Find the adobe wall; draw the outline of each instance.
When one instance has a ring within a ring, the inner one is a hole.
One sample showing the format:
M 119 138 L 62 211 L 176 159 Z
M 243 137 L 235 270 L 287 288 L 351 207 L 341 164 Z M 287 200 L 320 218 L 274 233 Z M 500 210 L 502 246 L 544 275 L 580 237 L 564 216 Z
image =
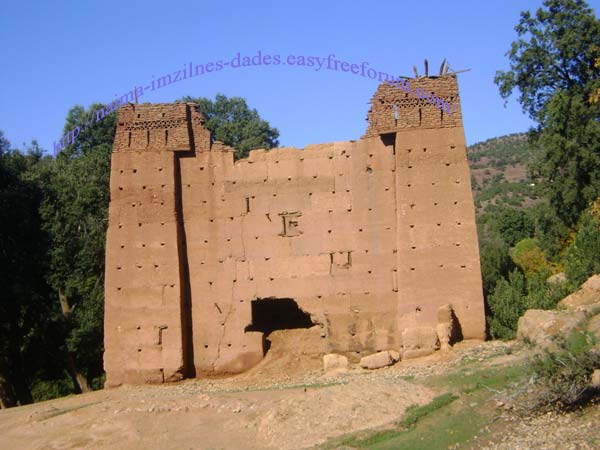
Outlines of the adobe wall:
M 393 86 L 381 85 L 373 97 L 367 133 L 361 140 L 308 146 L 301 150 L 290 148 L 251 151 L 247 159 L 233 162 L 233 151 L 220 143 L 211 143 L 209 133 L 202 127 L 203 119 L 189 104 L 130 105 L 121 109 L 113 152 L 106 273 L 105 365 L 108 386 L 140 382 L 159 382 L 206 374 L 241 372 L 263 359 L 263 334 L 245 329 L 252 324 L 252 300 L 291 297 L 319 328 L 323 345 L 316 349 L 359 355 L 379 350 L 403 348 L 403 332 L 411 328 L 436 326 L 438 307 L 451 303 L 465 338 L 485 338 L 485 328 L 478 250 L 468 164 L 455 77 L 410 80 L 446 97 L 458 106 L 450 119 L 423 100 L 410 98 Z

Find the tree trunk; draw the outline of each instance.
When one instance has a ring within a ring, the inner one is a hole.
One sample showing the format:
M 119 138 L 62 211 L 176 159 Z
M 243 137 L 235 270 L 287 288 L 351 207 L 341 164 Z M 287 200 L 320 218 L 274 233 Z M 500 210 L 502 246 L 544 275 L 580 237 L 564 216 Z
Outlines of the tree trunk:
M 75 355 L 71 352 L 67 352 L 66 359 L 67 369 L 80 393 L 90 392 L 91 391 L 86 377 L 82 373 L 78 371 L 75 361 Z M 63 316 L 67 320 L 72 310 L 68 302 L 67 296 L 62 289 L 58 290 L 59 299 Z
M 11 407 L 16 405 L 16 399 L 15 399 L 12 386 L 10 382 L 10 377 L 8 371 L 8 367 L 4 358 L 5 357 L 0 357 L 0 409 Z

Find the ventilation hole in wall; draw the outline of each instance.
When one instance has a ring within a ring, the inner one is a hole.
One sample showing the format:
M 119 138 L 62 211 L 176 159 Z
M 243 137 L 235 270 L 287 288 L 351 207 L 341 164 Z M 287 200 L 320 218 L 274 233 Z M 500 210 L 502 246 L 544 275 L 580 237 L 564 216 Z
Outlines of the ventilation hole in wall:
M 357 231 L 362 232 L 363 232 L 363 229 L 362 228 Z
M 347 208 L 347 212 L 351 212 L 352 210 L 352 208 Z
M 460 267 L 464 269 L 465 267 L 466 269 L 466 265 L 461 265 Z
M 201 261 L 200 264 L 203 265 L 205 264 L 205 261 Z
M 274 281 L 274 278 L 272 277 L 269 278 L 270 281 Z
M 146 246 L 146 244 L 142 244 L 142 247 L 145 248 Z
M 442 264 L 440 264 L 439 267 L 442 268 L 445 266 Z
M 142 189 L 145 190 L 146 188 L 145 184 L 144 186 L 143 184 Z M 188 186 L 189 188 L 189 185 Z
M 214 221 L 214 219 L 210 219 L 210 222 L 213 223 Z
M 214 186 L 215 184 L 215 182 L 211 182 L 211 185 Z
M 137 349 L 138 352 L 142 352 L 142 349 L 140 348 Z
M 440 224 L 439 222 L 435 225 L 440 226 L 441 226 L 441 222 Z
M 412 224 L 408 226 L 411 228 L 414 228 L 415 226 L 416 225 Z
M 445 164 L 448 168 L 450 165 L 450 163 L 445 163 Z
M 455 145 L 450 145 L 451 150 L 452 149 L 455 149 Z
M 317 175 L 314 175 L 312 176 L 314 180 L 315 179 L 317 178 Z
M 120 270 L 123 268 L 120 266 L 115 267 L 118 269 L 116 270 Z
M 144 267 L 141 265 L 136 264 L 136 268 L 141 269 Z
M 317 298 L 320 299 L 322 298 L 322 295 L 317 295 Z
M 329 213 L 333 213 L 333 209 L 329 209 L 328 211 Z
M 368 274 L 372 274 L 372 271 L 370 270 L 369 269 Z
M 366 169 L 367 173 L 372 173 L 373 171 L 374 170 L 370 167 L 368 165 Z
M 423 152 L 426 152 L 428 150 L 425 148 L 423 148 Z
M 410 205 L 411 210 L 412 209 L 417 205 L 413 203 L 411 204 Z
M 411 267 L 410 269 L 411 271 L 415 271 L 417 269 L 415 267 Z
M 390 227 L 386 227 L 386 230 L 390 230 L 392 228 Z
M 459 225 L 460 227 L 461 223 L 460 221 L 456 223 L 458 224 L 456 225 Z
M 458 204 L 458 201 L 455 201 L 453 202 L 455 206 L 456 205 Z
M 161 188 L 164 189 L 165 188 L 165 184 L 161 184 Z
M 228 343 L 227 346 L 230 347 L 233 345 L 230 343 Z
M 368 253 L 369 252 L 368 248 L 366 251 L 365 249 L 365 253 Z
M 227 242 L 230 242 L 231 240 L 231 238 L 227 238 Z
M 122 289 L 122 287 L 117 287 L 117 291 L 121 291 Z
M 364 291 L 365 296 L 366 295 L 370 295 L 370 291 Z
M 290 181 L 292 180 L 292 177 L 289 177 L 287 178 L 289 182 Z
M 460 247 L 461 244 L 459 243 L 455 243 L 455 246 Z
M 202 203 L 205 204 L 208 202 L 206 200 L 202 200 Z
M 161 246 L 165 246 L 165 243 L 163 242 L 160 243 Z
M 279 160 L 276 160 L 275 163 L 278 164 L 279 164 Z
M 275 197 L 278 195 L 275 193 L 272 194 L 274 198 Z
M 255 279 L 252 277 L 250 277 L 249 280 L 252 281 Z
M 207 283 L 211 286 L 214 284 L 212 283 L 214 282 L 210 281 Z
M 208 243 L 208 240 L 204 240 L 204 243 Z
M 121 245 L 120 247 L 121 249 L 125 248 L 125 245 Z
M 332 233 L 332 230 L 328 230 L 328 233 Z
M 310 192 L 308 193 L 309 197 L 313 195 L 313 194 L 314 193 Z
M 233 221 L 235 219 L 232 217 L 230 217 L 230 221 Z
M 409 183 L 408 185 L 407 183 L 407 187 L 409 187 L 409 188 L 413 185 Z
M 133 174 L 137 173 L 137 169 L 132 169 L 132 173 L 135 173 Z
M 155 264 L 154 263 L 154 267 L 155 269 L 159 267 L 159 265 Z
M 138 223 L 138 227 L 141 227 L 142 225 L 142 223 Z
M 164 169 L 161 167 L 159 167 L 158 170 L 160 172 Z
M 456 180 L 455 182 L 456 184 L 460 184 L 460 180 Z
M 369 157 L 372 158 L 373 156 L 372 152 L 370 155 L 369 153 Z
M 434 182 L 432 182 L 431 185 L 433 186 L 437 183 Z
M 422 311 L 420 306 L 418 306 L 415 308 L 415 312 L 420 313 Z
M 120 173 L 123 174 L 124 172 L 124 170 L 120 170 Z
M 266 261 L 270 260 L 270 257 L 264 257 L 265 261 Z
M 237 281 L 237 279 L 233 279 L 233 283 L 236 283 Z
M 350 191 L 350 189 L 346 189 L 346 192 L 349 193 Z
M 397 249 L 393 249 L 393 252 L 394 254 L 397 253 Z
M 134 207 L 137 205 L 134 203 L 132 203 L 131 206 Z
M 255 236 L 255 240 L 259 239 L 259 236 Z
M 206 344 L 204 346 L 205 349 L 208 349 L 209 346 Z
M 192 186 L 189 184 L 187 184 L 187 188 L 190 188 Z
M 161 226 L 164 226 L 166 224 L 163 222 L 161 222 Z
M 332 158 L 333 160 L 333 156 L 331 154 L 328 158 L 331 160 Z
M 389 188 L 387 187 L 386 186 L 385 191 L 389 191 Z
M 414 166 L 410 165 L 406 167 L 408 167 L 408 169 L 412 169 L 413 167 Z
M 411 249 L 414 250 L 416 249 L 416 246 L 411 246 Z
M 412 152 L 412 149 L 407 149 L 407 152 L 410 153 Z
M 333 192 L 332 190 L 332 194 L 335 194 L 336 193 L 335 189 Z
M 120 229 L 124 226 L 121 224 L 119 224 L 118 227 Z
M 121 190 L 122 192 L 123 188 L 124 187 L 119 186 L 119 190 Z

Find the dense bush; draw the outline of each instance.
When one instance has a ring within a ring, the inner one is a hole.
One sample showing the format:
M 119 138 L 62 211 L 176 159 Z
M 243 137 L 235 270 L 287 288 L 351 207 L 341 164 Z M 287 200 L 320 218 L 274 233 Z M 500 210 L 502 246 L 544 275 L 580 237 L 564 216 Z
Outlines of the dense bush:
M 550 273 L 546 271 L 540 271 L 526 279 L 521 271 L 515 269 L 509 274 L 508 279 L 504 278 L 500 279 L 492 293 L 487 297 L 491 315 L 488 318 L 489 333 L 493 338 L 504 339 L 513 339 L 516 335 L 518 320 L 528 309 L 551 309 L 570 292 L 565 283 L 549 283 L 545 281 Z
M 590 387 L 590 378 L 593 371 L 600 366 L 600 353 L 592 348 L 596 343 L 595 337 L 589 333 L 576 330 L 567 337 L 560 336 L 555 340 L 559 350 L 553 351 L 545 350 L 543 354 L 536 356 L 533 362 L 533 367 L 538 379 L 541 394 L 539 400 L 541 406 L 550 406 L 562 408 L 570 408 L 583 403 L 600 394 L 598 390 Z
M 600 224 L 591 212 L 583 215 L 577 232 L 571 244 L 567 249 L 565 253 L 565 271 L 569 280 L 576 285 L 583 283 L 589 276 L 596 273 L 600 273 Z

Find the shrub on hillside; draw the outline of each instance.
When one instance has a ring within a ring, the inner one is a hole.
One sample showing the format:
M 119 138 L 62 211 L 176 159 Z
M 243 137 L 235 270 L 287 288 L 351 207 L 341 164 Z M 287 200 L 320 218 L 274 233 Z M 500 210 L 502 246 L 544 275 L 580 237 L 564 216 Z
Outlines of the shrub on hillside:
M 598 219 L 594 214 L 593 208 L 591 210 L 583 214 L 577 231 L 573 240 L 565 252 L 565 271 L 568 278 L 574 285 L 578 285 L 582 283 L 590 276 L 600 272 L 600 224 Z
M 496 285 L 492 293 L 488 298 L 488 304 L 491 314 L 487 317 L 489 333 L 493 339 L 515 339 L 519 318 L 529 309 L 553 309 L 561 299 L 570 293 L 566 283 L 547 283 L 546 279 L 551 274 L 548 270 L 539 271 L 526 278 L 520 270 L 514 269 L 507 278 L 501 278 Z
M 540 389 L 539 406 L 551 406 L 561 408 L 570 408 L 585 403 L 600 394 L 599 390 L 590 387 L 590 378 L 593 371 L 600 366 L 600 352 L 593 348 L 597 342 L 593 334 L 582 331 L 574 331 L 568 337 L 560 336 L 555 339 L 559 350 L 553 351 L 545 350 L 543 354 L 535 356 L 533 363 L 533 369 L 538 378 L 538 385 Z

